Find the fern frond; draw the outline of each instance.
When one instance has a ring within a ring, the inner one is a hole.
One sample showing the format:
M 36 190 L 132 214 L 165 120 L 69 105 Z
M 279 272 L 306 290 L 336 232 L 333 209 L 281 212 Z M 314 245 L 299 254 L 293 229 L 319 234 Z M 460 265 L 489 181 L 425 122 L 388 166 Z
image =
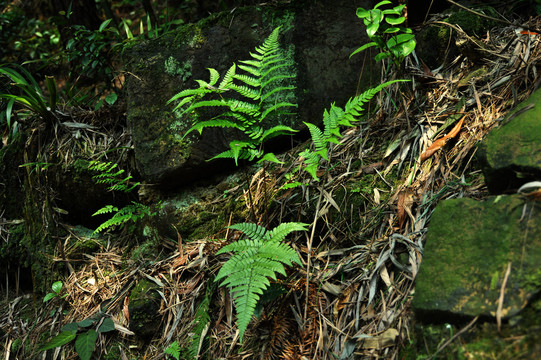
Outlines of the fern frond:
M 323 132 L 315 125 L 314 124 L 305 122 L 305 124 L 308 128 L 311 135 L 311 138 L 315 148 L 317 152 L 318 151 L 326 148 L 326 140 L 323 135 Z
M 296 130 L 288 126 L 284 125 L 278 125 L 264 131 L 260 138 L 261 142 L 268 140 L 277 136 L 286 135 L 291 135 L 296 132 L 298 132 L 298 130 Z
M 240 231 L 253 240 L 257 240 L 264 239 L 268 231 L 263 227 L 259 225 L 252 223 L 240 223 L 236 224 L 227 227 L 231 229 Z M 233 251 L 231 250 L 225 250 L 228 251 Z
M 236 65 L 234 63 L 228 70 L 222 81 L 219 86 L 219 88 L 226 89 L 233 80 L 233 78 L 235 74 L 236 69 Z
M 213 86 L 214 85 L 215 85 L 218 80 L 220 76 L 217 70 L 216 70 L 212 68 L 208 68 L 208 69 L 210 73 L 209 85 Z
M 234 84 L 230 84 L 229 87 L 230 89 L 235 91 L 245 97 L 249 98 L 253 100 L 258 100 L 260 96 L 260 95 L 259 91 L 249 87 L 245 86 L 239 86 Z
M 271 112 L 276 111 L 281 108 L 286 107 L 297 107 L 297 105 L 295 104 L 284 102 L 280 102 L 268 108 L 261 114 L 260 121 L 264 120 Z
M 265 234 L 265 239 L 269 241 L 276 241 L 280 242 L 286 238 L 291 232 L 298 231 L 306 231 L 308 224 L 304 223 L 294 222 L 288 222 L 280 224 L 272 230 Z
M 323 119 L 324 127 L 323 135 L 327 142 L 330 142 L 338 144 L 339 143 L 338 138 L 341 138 L 342 136 L 340 132 L 340 125 L 348 125 L 346 124 L 342 124 L 342 118 L 344 113 L 342 109 L 332 103 L 329 111 L 325 110 Z M 348 126 L 352 126 L 350 123 Z
M 259 151 L 253 148 L 243 148 L 239 146 L 232 145 L 231 144 L 232 148 L 221 153 L 215 156 L 208 160 L 209 161 L 220 158 L 226 158 L 233 159 L 238 167 L 238 159 L 251 161 L 261 155 Z
M 251 76 L 240 74 L 235 74 L 234 78 L 239 80 L 248 85 L 254 87 L 258 87 L 262 84 L 261 83 L 259 79 Z
M 304 159 L 304 161 L 303 161 L 305 165 L 304 170 L 310 174 L 315 181 L 319 181 L 319 177 L 317 175 L 317 170 L 319 165 L 320 157 L 324 157 L 319 154 L 308 149 L 299 154 L 300 157 Z
M 364 110 L 362 106 L 369 101 L 380 91 L 384 88 L 394 83 L 401 82 L 407 82 L 410 80 L 398 79 L 399 80 L 394 80 L 383 83 L 373 88 L 367 90 L 361 94 L 357 96 L 352 98 L 346 103 L 345 108 L 345 117 L 349 117 L 351 115 L 358 116 L 360 112 Z
M 244 63 L 248 65 L 248 63 L 251 64 L 257 64 L 248 66 L 244 65 L 238 65 L 239 68 L 259 78 L 261 75 L 261 71 L 259 70 L 260 66 L 259 67 L 259 62 L 253 61 L 239 61 L 240 63 Z
M 242 101 L 233 99 L 230 99 L 226 102 L 229 107 L 231 111 L 241 112 L 246 114 L 248 115 L 255 116 L 259 115 L 259 108 L 257 105 Z
M 234 128 L 244 130 L 235 122 L 224 119 L 219 118 L 215 118 L 210 120 L 205 121 L 197 122 L 184 134 L 184 137 L 193 131 L 198 131 L 200 135 L 204 129 L 210 127 Z
M 91 216 L 94 216 L 109 213 L 113 212 L 113 211 L 117 212 L 118 210 L 118 208 L 112 205 L 106 205 L 97 211 Z
M 264 94 L 266 95 L 261 96 L 261 102 L 265 101 L 267 98 L 275 94 L 276 93 L 285 91 L 287 92 L 295 89 L 297 87 L 293 86 L 285 86 L 281 87 L 277 87 L 266 93 Z
M 294 263 L 301 264 L 298 254 L 288 245 L 281 242 L 292 231 L 306 230 L 306 224 L 298 223 L 284 223 L 269 232 L 264 228 L 256 224 L 248 223 L 242 223 L 228 227 L 240 231 L 247 235 L 249 239 L 241 239 L 222 248 L 217 254 L 231 251 L 235 253 L 231 257 L 222 267 L 215 278 L 216 282 L 221 281 L 221 285 L 230 288 L 236 308 L 237 320 L 241 342 L 261 295 L 270 285 L 270 279 L 276 279 L 277 274 L 286 275 L 284 265 L 290 266 Z

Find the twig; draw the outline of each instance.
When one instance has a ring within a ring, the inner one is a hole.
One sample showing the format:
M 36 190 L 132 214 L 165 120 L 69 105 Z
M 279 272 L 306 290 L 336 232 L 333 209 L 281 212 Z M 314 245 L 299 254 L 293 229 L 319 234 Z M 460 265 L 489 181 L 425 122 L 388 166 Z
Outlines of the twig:
M 497 326 L 497 330 L 499 334 L 501 330 L 501 323 L 502 313 L 504 298 L 506 284 L 511 270 L 511 262 L 508 262 L 506 273 L 505 273 L 501 288 L 500 289 L 500 295 L 498 301 L 498 305 L 496 314 Z
M 489 16 L 479 12 L 471 9 L 454 1 L 450 0 L 446 1 L 453 5 L 454 5 L 464 10 L 474 14 L 478 16 L 486 18 L 490 20 L 509 25 L 516 27 L 520 27 L 527 30 L 537 32 L 541 32 L 540 30 L 535 29 L 520 25 L 515 24 L 508 21 Z
M 428 359 L 430 360 L 435 359 L 437 355 L 453 341 L 459 336 L 471 328 L 475 323 L 478 320 L 479 316 L 476 316 L 474 319 L 463 328 L 438 348 L 436 352 Z

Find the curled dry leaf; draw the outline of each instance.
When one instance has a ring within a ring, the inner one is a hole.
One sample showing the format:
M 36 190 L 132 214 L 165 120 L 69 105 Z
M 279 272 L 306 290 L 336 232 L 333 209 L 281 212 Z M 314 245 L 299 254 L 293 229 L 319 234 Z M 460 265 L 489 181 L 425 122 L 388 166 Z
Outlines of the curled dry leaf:
M 437 140 L 429 147 L 427 149 L 421 156 L 421 163 L 433 155 L 436 151 L 440 149 L 446 144 L 448 140 L 454 138 L 460 131 L 464 121 L 464 116 L 461 119 L 449 133 L 443 137 Z

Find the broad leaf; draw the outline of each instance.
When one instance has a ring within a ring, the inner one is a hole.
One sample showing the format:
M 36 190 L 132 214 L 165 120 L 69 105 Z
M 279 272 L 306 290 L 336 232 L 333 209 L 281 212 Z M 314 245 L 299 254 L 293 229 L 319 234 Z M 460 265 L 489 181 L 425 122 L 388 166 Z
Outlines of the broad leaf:
M 98 332 L 104 333 L 109 332 L 115 330 L 115 325 L 114 321 L 110 318 L 106 318 L 99 327 L 98 330 Z
M 79 335 L 75 343 L 75 349 L 81 359 L 82 360 L 90 360 L 95 347 L 96 342 L 98 337 L 98 333 L 92 329 L 87 332 Z
M 39 349 L 39 351 L 43 351 L 51 349 L 62 346 L 68 343 L 73 340 L 76 336 L 76 332 L 70 331 L 64 331 L 60 333 Z

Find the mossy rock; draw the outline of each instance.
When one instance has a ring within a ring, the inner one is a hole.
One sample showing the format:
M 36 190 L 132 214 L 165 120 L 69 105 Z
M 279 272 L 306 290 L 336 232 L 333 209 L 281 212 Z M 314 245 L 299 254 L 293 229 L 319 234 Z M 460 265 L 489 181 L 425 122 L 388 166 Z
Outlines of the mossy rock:
M 503 122 L 507 124 L 495 129 L 479 144 L 477 156 L 481 164 L 489 192 L 496 194 L 507 192 L 515 192 L 522 185 L 530 181 L 541 180 L 541 90 L 537 90 L 526 100 L 517 106 Z
M 146 279 L 141 279 L 133 289 L 130 294 L 129 299 L 130 329 L 139 337 L 144 340 L 152 339 L 158 332 L 161 322 L 161 318 L 159 315 L 159 311 L 161 302 L 161 298 L 158 292 L 159 288 L 156 284 Z
M 180 116 L 172 111 L 173 106 L 165 103 L 174 95 L 182 90 L 196 86 L 195 79 L 208 80 L 209 74 L 207 68 L 212 67 L 223 75 L 235 61 L 250 59 L 249 53 L 257 46 L 278 26 L 283 26 L 280 41 L 283 51 L 292 57 L 297 78 L 297 90 L 288 93 L 287 101 L 299 104 L 297 116 L 278 117 L 264 126 L 270 127 L 281 123 L 301 129 L 304 121 L 317 122 L 322 120 L 323 111 L 333 101 L 342 107 L 355 90 L 364 91 L 371 79 L 367 72 L 362 78 L 360 90 L 358 86 L 359 69 L 363 69 L 361 56 L 349 59 L 349 55 L 367 40 L 362 23 L 355 15 L 357 5 L 345 0 L 316 2 L 306 0 L 283 5 L 243 7 L 233 12 L 218 13 L 196 24 L 187 24 L 156 39 L 135 42 L 124 51 L 123 56 L 127 69 L 133 76 L 128 78 L 128 124 L 134 137 L 135 155 L 139 170 L 145 180 L 165 188 L 171 188 L 207 177 L 221 170 L 229 170 L 233 164 L 230 160 L 207 162 L 213 156 L 229 148 L 229 142 L 240 137 L 238 133 L 216 129 L 206 129 L 201 137 L 194 135 L 182 137 L 191 126 L 195 115 Z
M 493 197 L 484 201 L 477 201 L 466 198 L 440 201 L 432 215 L 420 270 L 417 280 L 415 297 L 412 304 L 421 318 L 426 319 L 471 317 L 476 316 L 495 317 L 508 264 L 512 266 L 506 284 L 501 315 L 505 318 L 518 314 L 541 289 L 541 272 L 538 267 L 541 262 L 541 207 L 534 202 L 526 201 L 521 195 Z

